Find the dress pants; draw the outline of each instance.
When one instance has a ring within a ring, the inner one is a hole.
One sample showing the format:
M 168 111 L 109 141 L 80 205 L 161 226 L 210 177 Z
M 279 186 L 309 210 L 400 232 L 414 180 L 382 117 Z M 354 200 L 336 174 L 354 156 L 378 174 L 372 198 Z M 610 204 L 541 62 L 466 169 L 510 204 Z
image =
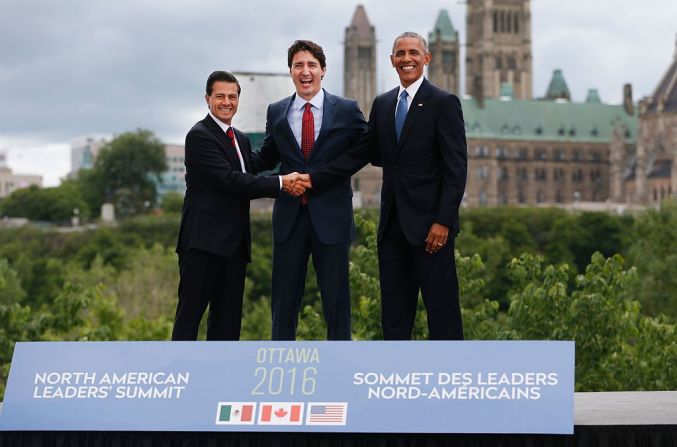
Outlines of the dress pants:
M 381 239 L 378 244 L 379 267 L 382 307 L 382 327 L 385 340 L 411 340 L 420 289 L 426 307 L 429 336 L 430 340 L 463 340 L 463 335 L 458 286 L 454 255 L 454 237 L 449 237 L 446 245 L 436 253 L 430 254 L 425 251 L 424 241 L 419 245 L 413 245 L 406 239 L 400 224 L 397 210 L 393 206 Z
M 287 240 L 281 243 L 274 242 L 273 253 L 272 304 L 272 340 L 295 340 L 300 308 L 304 294 L 308 260 L 311 254 L 321 295 L 323 315 L 327 326 L 327 340 L 351 340 L 351 316 L 348 271 L 349 252 L 350 244 L 323 244 L 319 239 L 314 229 L 307 207 L 303 205 L 297 215 L 297 219 Z
M 207 340 L 240 340 L 242 306 L 246 267 L 246 249 L 243 242 L 231 256 L 224 257 L 199 250 L 191 249 L 179 254 L 179 268 L 180 272 L 179 297 L 172 336 L 172 340 L 196 340 L 201 319 L 208 305 L 209 309 L 207 324 Z

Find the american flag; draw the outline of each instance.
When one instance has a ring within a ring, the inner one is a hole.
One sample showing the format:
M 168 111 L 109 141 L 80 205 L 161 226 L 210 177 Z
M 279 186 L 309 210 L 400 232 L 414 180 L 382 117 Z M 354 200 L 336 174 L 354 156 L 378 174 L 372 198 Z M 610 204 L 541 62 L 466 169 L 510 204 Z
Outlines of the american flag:
M 346 425 L 347 403 L 345 402 L 335 402 L 333 403 L 309 403 L 310 407 L 307 416 L 306 424 L 311 425 Z

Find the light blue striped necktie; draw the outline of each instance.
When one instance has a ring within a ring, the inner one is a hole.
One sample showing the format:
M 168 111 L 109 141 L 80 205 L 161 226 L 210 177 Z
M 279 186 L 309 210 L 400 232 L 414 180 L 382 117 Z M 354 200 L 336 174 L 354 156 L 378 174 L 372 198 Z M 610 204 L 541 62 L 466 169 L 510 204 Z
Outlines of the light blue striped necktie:
M 408 95 L 406 90 L 403 90 L 398 101 L 396 113 L 395 117 L 395 121 L 397 141 L 399 142 L 400 136 L 402 131 L 403 125 L 405 121 L 408 110 L 407 103 L 407 99 Z

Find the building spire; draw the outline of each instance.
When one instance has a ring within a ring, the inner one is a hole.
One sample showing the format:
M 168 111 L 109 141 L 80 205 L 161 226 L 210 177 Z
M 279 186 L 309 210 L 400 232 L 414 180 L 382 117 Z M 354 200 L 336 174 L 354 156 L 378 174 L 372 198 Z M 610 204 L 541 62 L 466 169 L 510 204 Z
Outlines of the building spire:
M 564 99 L 570 101 L 571 99 L 571 95 L 561 69 L 555 69 L 548 87 L 545 98 L 551 100 Z
M 458 33 L 454 28 L 450 18 L 446 9 L 440 11 L 433 29 L 429 36 L 429 41 L 434 41 L 438 33 L 442 41 L 458 41 Z
M 376 95 L 376 42 L 375 29 L 370 23 L 363 5 L 358 5 L 349 26 L 345 27 L 344 46 L 344 96 L 357 100 L 359 105 L 365 116 L 369 115 L 371 103 Z
M 368 39 L 370 38 L 373 32 L 373 28 L 368 19 L 364 6 L 360 4 L 356 9 L 350 25 L 350 27 L 354 29 L 356 33 L 359 38 Z

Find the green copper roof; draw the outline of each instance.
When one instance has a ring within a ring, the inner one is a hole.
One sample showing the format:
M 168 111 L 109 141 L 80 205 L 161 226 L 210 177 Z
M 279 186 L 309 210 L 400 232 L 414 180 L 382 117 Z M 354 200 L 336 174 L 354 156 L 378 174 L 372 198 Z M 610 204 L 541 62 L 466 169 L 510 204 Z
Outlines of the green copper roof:
M 586 103 L 601 103 L 601 100 L 597 89 L 589 89 L 585 100 Z
M 512 100 L 504 101 L 488 98 L 484 100 L 484 108 L 480 109 L 473 98 L 461 100 L 468 138 L 480 138 L 512 140 L 592 142 L 597 143 L 610 142 L 613 134 L 614 123 L 619 122 L 626 129 L 626 140 L 630 142 L 635 141 L 638 127 L 638 118 L 637 114 L 631 116 L 626 114 L 622 105 L 613 105 L 598 103 L 566 103 L 537 100 Z
M 545 98 L 551 100 L 560 99 L 564 99 L 571 100 L 570 92 L 567 85 L 565 80 L 561 69 L 555 69 L 547 90 Z
M 439 32 L 442 41 L 458 41 L 458 33 L 454 28 L 451 21 L 447 11 L 447 10 L 442 9 L 439 14 L 435 25 L 432 32 L 429 35 L 429 41 L 434 41 L 438 32 Z

